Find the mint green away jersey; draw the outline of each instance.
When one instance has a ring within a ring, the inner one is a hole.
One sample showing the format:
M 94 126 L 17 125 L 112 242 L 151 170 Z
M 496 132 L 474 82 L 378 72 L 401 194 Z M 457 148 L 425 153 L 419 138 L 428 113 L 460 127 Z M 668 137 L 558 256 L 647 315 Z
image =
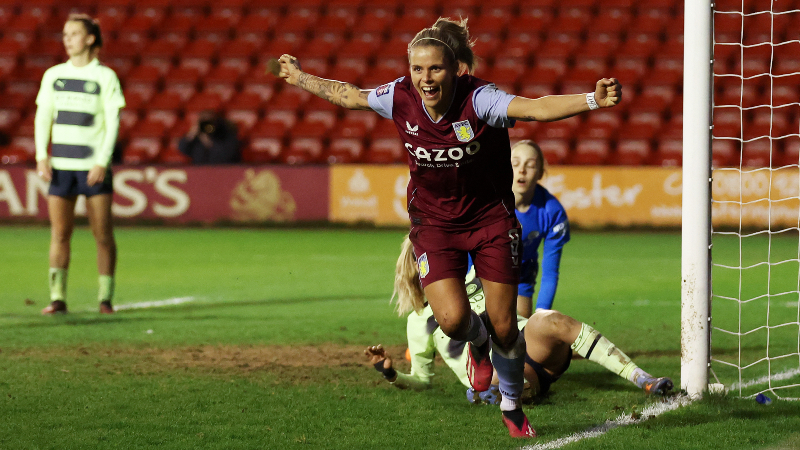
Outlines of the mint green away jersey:
M 103 65 L 95 58 L 87 66 L 77 67 L 69 61 L 52 67 L 45 72 L 36 101 L 37 107 L 35 126 L 36 160 L 40 161 L 47 158 L 48 145 L 52 140 L 51 155 L 52 168 L 63 170 L 90 170 L 94 165 L 109 166 L 119 127 L 119 110 L 125 106 L 125 101 L 118 78 L 113 70 Z

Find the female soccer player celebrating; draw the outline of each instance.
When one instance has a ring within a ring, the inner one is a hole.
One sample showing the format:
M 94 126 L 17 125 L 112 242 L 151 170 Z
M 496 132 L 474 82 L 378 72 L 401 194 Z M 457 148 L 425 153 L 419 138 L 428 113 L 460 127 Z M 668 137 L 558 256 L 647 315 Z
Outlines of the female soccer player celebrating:
M 524 140 L 513 145 L 511 149 L 511 162 L 514 173 L 512 189 L 515 197 L 516 215 L 521 224 L 523 247 L 521 266 L 521 275 L 517 300 L 517 312 L 524 317 L 530 317 L 532 310 L 532 297 L 539 266 L 538 250 L 540 243 L 544 242 L 541 261 L 542 275 L 536 306 L 536 311 L 551 309 L 558 284 L 560 263 L 563 247 L 570 239 L 569 224 L 566 213 L 560 202 L 539 183 L 545 172 L 545 161 L 540 147 L 534 141 Z
M 109 166 L 119 127 L 119 112 L 125 105 L 118 78 L 113 70 L 100 64 L 96 57 L 103 43 L 98 23 L 87 15 L 73 14 L 68 17 L 63 30 L 63 43 L 69 60 L 45 71 L 36 101 L 35 136 L 37 170 L 40 177 L 49 183 L 48 210 L 51 223 L 50 262 L 49 277 L 51 304 L 41 311 L 46 314 L 66 313 L 67 272 L 70 260 L 70 241 L 74 226 L 74 212 L 77 196 L 85 194 L 88 219 L 97 245 L 97 262 L 99 274 L 99 300 L 101 313 L 113 313 L 112 302 L 116 261 L 116 248 L 111 221 L 112 179 Z M 48 145 L 52 140 L 51 157 L 48 157 Z
M 519 398 L 524 382 L 524 340 L 516 325 L 516 302 L 520 260 L 520 228 L 514 213 L 514 198 L 511 189 L 510 141 L 507 130 L 515 119 L 549 121 L 565 118 L 591 109 L 614 106 L 621 100 L 621 87 L 615 79 L 599 80 L 593 93 L 531 99 L 510 95 L 471 75 L 475 62 L 465 19 L 459 22 L 439 18 L 433 26 L 417 33 L 408 46 L 410 74 L 369 92 L 348 83 L 323 79 L 303 72 L 297 59 L 289 55 L 281 55 L 279 75 L 288 83 L 349 109 L 373 110 L 394 121 L 409 156 L 410 180 L 407 190 L 408 211 L 411 223 L 410 237 L 419 267 L 420 281 L 438 324 L 446 335 L 455 340 L 469 342 L 468 373 L 475 391 L 485 391 L 491 384 L 493 363 L 498 373 L 502 400 L 503 421 L 512 436 L 531 437 L 536 436 L 521 408 Z M 485 293 L 488 322 L 484 323 L 470 307 L 463 281 L 466 274 L 468 253 L 472 256 Z
M 537 311 L 529 320 L 518 315 L 518 326 L 524 333 L 526 344 L 525 378 L 529 382 L 532 395 L 544 395 L 549 388 L 569 367 L 573 351 L 630 381 L 649 394 L 667 394 L 673 387 L 672 381 L 667 377 L 656 378 L 643 371 L 624 353 L 592 327 L 554 310 Z M 406 237 L 401 247 L 401 252 L 396 265 L 393 297 L 399 315 L 407 315 L 407 335 L 411 369 L 410 375 L 393 370 L 391 356 L 379 345 L 368 347 L 364 352 L 378 371 L 392 384 L 401 388 L 424 389 L 430 386 L 433 375 L 434 357 L 437 352 L 463 384 L 470 387 L 465 367 L 466 354 L 463 342 L 453 341 L 445 335 L 437 325 L 430 307 L 425 301 L 410 241 Z M 472 310 L 479 314 L 484 311 L 485 303 L 480 281 L 470 270 L 465 285 Z M 493 386 L 490 390 L 478 393 L 471 389 L 467 389 L 467 399 L 473 403 L 495 403 L 497 390 Z

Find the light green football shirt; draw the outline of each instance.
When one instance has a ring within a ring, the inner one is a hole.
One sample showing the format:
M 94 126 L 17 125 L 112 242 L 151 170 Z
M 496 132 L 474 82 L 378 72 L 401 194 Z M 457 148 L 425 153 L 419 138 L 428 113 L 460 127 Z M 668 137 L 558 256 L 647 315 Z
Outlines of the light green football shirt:
M 467 358 L 466 343 L 453 340 L 443 333 L 435 319 L 431 308 L 428 304 L 420 313 L 411 312 L 407 320 L 407 332 L 408 346 L 411 359 L 411 374 L 398 373 L 394 385 L 401 388 L 424 389 L 430 386 L 431 378 L 434 374 L 433 370 L 435 353 L 438 353 L 464 386 L 470 387 L 466 366 Z M 479 279 L 475 277 L 473 268 L 468 275 L 466 281 L 466 287 L 471 309 L 480 315 L 485 309 L 485 296 Z M 518 316 L 518 328 L 522 330 L 527 322 L 526 318 Z
M 103 65 L 95 58 L 85 66 L 77 67 L 69 61 L 52 67 L 45 72 L 36 101 L 35 132 L 36 158 L 38 162 L 48 157 L 48 145 L 52 140 L 51 155 L 51 165 L 54 169 L 87 171 L 96 165 L 107 167 L 110 163 L 119 128 L 119 110 L 125 106 L 125 101 L 118 78 L 113 70 Z

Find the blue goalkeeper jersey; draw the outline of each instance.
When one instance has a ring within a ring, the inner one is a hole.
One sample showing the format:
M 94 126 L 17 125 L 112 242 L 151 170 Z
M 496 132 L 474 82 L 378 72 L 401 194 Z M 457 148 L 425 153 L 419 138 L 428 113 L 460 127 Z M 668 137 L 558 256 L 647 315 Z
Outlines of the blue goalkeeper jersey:
M 532 297 L 539 267 L 539 244 L 544 241 L 541 263 L 541 284 L 535 307 L 539 309 L 551 309 L 556 291 L 559 275 L 559 270 L 563 247 L 570 239 L 569 225 L 567 215 L 561 203 L 541 185 L 537 185 L 534 194 L 530 208 L 525 212 L 515 211 L 522 228 L 523 252 L 520 281 L 517 294 L 521 296 Z

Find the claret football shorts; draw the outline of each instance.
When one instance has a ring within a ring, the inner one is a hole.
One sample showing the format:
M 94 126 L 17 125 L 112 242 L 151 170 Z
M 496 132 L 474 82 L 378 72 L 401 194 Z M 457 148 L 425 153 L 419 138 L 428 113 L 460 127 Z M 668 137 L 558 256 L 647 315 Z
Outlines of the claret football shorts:
M 483 279 L 499 283 L 515 285 L 519 283 L 521 253 L 520 226 L 515 216 L 485 226 L 453 230 L 430 225 L 414 225 L 411 229 L 409 236 L 413 245 L 423 288 L 435 281 L 450 278 L 464 279 L 467 273 L 468 253 L 472 255 L 477 276 Z

